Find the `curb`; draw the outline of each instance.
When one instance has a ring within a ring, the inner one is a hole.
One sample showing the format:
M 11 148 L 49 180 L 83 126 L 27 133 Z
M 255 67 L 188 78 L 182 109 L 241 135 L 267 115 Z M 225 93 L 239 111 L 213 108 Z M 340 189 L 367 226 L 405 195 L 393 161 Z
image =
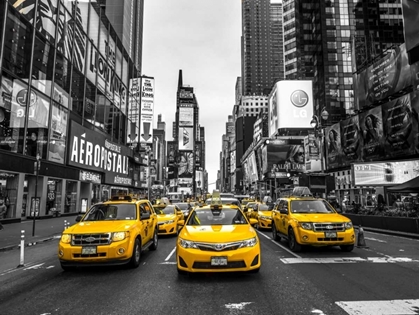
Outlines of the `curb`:
M 37 240 L 26 243 L 25 242 L 25 247 L 31 247 L 44 242 L 50 241 L 57 238 L 57 237 L 61 235 L 53 235 L 53 236 Z M 12 250 L 16 249 L 20 249 L 20 244 L 16 244 L 18 245 L 11 245 L 0 248 L 0 252 L 3 252 Z

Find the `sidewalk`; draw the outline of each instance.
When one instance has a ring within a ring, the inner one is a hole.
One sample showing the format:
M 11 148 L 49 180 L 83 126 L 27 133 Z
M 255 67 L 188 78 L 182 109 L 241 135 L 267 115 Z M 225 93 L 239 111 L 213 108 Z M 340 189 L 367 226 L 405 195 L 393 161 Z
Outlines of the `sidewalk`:
M 16 223 L 3 224 L 3 228 L 0 232 L 0 251 L 5 251 L 15 249 L 20 247 L 22 231 L 24 229 L 24 242 L 25 246 L 31 246 L 41 242 L 50 240 L 57 236 L 61 235 L 64 229 L 65 221 L 67 221 L 69 226 L 74 224 L 77 213 L 73 216 L 66 216 L 44 219 L 35 220 L 35 232 L 33 237 L 33 220 L 30 219 Z

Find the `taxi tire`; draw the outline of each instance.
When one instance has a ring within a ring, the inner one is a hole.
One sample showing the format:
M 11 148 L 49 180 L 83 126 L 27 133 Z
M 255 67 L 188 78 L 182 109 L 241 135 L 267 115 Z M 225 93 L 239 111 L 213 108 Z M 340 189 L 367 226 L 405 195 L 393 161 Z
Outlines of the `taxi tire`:
M 157 249 L 158 245 L 158 233 L 157 228 L 156 226 L 153 238 L 153 243 L 151 244 L 149 248 L 153 251 Z
M 281 239 L 277 233 L 276 227 L 273 221 L 272 223 L 272 236 L 273 240 L 278 241 L 282 240 Z
M 288 239 L 289 248 L 294 252 L 299 252 L 302 248 L 302 246 L 301 245 L 297 243 L 296 238 L 294 232 L 292 228 L 289 228 Z
M 140 265 L 141 251 L 141 244 L 139 239 L 137 237 L 136 239 L 133 248 L 133 253 L 131 258 L 129 262 L 129 266 L 132 268 L 136 268 Z

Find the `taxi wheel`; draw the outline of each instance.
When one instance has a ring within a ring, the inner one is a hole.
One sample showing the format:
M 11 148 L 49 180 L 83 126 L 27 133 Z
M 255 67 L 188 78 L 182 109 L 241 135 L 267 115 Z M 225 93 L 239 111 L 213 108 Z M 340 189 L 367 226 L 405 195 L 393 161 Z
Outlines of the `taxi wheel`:
M 278 236 L 276 228 L 274 222 L 272 224 L 272 236 L 273 240 L 278 241 L 280 241 L 281 238 Z
M 133 249 L 133 253 L 131 259 L 129 263 L 131 268 L 137 268 L 140 264 L 141 251 L 140 240 L 137 238 L 136 238 Z
M 157 249 L 158 245 L 158 232 L 156 227 L 155 230 L 153 237 L 153 242 L 151 246 L 150 245 L 150 250 L 154 251 L 155 250 Z
M 301 250 L 301 245 L 297 243 L 296 238 L 294 232 L 292 228 L 289 229 L 288 237 L 289 247 L 293 252 L 297 252 Z

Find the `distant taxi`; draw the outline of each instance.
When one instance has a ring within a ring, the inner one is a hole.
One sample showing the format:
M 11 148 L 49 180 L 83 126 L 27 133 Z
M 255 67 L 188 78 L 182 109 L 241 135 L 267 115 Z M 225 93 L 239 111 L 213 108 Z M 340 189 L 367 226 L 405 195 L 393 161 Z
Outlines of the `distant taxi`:
M 272 210 L 274 205 L 270 204 L 256 203 L 251 211 L 250 216 L 251 218 L 255 218 L 257 220 L 257 224 L 256 225 L 257 229 L 271 229 L 272 221 Z
M 261 264 L 261 257 L 260 242 L 257 233 L 251 224 L 256 224 L 256 220 L 252 219 L 249 222 L 238 205 L 226 204 L 222 204 L 220 199 L 214 198 L 210 204 L 195 208 L 190 214 L 187 220 L 179 232 L 177 242 L 176 249 L 177 269 L 180 274 L 204 272 L 226 272 L 247 271 L 253 273 L 259 272 Z M 185 222 L 180 222 L 181 225 Z
M 184 219 L 184 215 L 180 208 L 176 205 L 169 205 L 163 204 L 165 205 L 155 205 L 153 206 L 158 218 L 158 235 L 176 235 L 178 232 L 178 221 Z

